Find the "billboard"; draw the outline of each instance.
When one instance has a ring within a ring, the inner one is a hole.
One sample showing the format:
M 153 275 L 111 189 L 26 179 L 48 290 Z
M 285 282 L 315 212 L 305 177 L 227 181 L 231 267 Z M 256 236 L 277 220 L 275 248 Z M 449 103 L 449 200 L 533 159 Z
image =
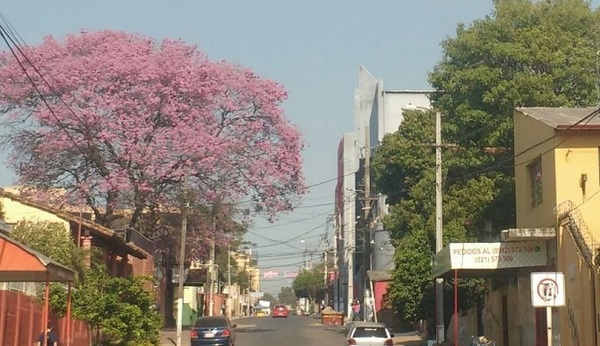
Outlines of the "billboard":
M 276 271 L 264 271 L 263 274 L 263 278 L 277 278 L 279 275 L 280 274 Z

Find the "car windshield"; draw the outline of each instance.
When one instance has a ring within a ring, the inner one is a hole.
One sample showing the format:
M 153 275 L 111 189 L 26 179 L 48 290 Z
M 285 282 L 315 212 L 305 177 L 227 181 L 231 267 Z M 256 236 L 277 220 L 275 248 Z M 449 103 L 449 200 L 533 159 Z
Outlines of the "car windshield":
M 387 334 L 385 328 L 381 327 L 357 327 L 354 332 L 353 337 L 355 338 L 372 337 L 383 338 L 387 338 Z
M 224 318 L 218 317 L 215 317 L 211 318 L 201 318 L 197 320 L 196 319 L 195 327 L 227 327 L 228 325 L 227 320 Z

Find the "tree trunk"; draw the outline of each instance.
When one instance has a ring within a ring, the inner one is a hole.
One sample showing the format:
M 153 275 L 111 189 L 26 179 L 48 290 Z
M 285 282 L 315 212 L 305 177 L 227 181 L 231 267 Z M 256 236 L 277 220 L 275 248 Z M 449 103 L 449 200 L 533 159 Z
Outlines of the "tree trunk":
M 176 321 L 173 314 L 174 308 L 174 286 L 172 281 L 173 273 L 172 266 L 167 266 L 164 268 L 165 274 L 165 293 L 163 298 L 165 299 L 165 314 L 164 319 L 166 327 L 176 327 Z

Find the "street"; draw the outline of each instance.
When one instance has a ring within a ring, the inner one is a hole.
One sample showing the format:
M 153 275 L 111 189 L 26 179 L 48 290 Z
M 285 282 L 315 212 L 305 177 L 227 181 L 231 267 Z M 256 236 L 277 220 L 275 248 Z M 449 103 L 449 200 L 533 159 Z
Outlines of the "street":
M 255 317 L 234 319 L 232 322 L 238 325 L 236 329 L 237 335 L 236 346 L 282 345 L 291 346 L 324 345 L 345 345 L 345 332 L 342 326 L 323 326 L 318 318 L 306 316 L 291 316 L 287 318 Z M 170 346 L 175 345 L 176 334 L 173 330 L 168 332 L 163 332 L 162 342 L 161 346 Z M 190 346 L 189 331 L 183 331 L 184 339 L 183 346 Z
M 320 318 L 305 316 L 291 316 L 287 318 L 253 317 L 232 319 L 232 323 L 236 324 L 237 339 L 236 346 L 281 345 L 289 346 L 340 345 L 346 345 L 346 332 L 343 326 L 325 326 L 320 323 Z M 421 339 L 414 333 L 398 333 L 394 339 L 394 345 L 410 346 L 423 345 Z M 171 346 L 176 345 L 176 333 L 173 329 L 161 332 L 161 346 Z M 184 331 L 184 336 L 182 346 L 190 346 L 189 331 Z

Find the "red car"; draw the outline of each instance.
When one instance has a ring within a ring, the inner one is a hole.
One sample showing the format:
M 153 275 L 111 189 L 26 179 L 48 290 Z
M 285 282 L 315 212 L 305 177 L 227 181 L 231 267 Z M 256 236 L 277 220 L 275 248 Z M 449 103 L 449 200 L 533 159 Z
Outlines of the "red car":
M 282 304 L 277 304 L 279 305 L 275 305 L 272 311 L 272 316 L 273 318 L 278 317 L 288 317 L 289 313 L 287 306 Z

